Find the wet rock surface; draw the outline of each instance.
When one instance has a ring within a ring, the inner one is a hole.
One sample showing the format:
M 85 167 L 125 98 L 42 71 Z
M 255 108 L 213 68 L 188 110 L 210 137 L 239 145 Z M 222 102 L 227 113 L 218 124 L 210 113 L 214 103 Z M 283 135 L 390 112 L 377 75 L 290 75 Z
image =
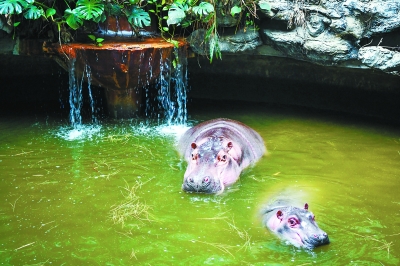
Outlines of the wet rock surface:
M 327 66 L 333 66 L 338 65 L 342 66 L 353 65 L 355 61 L 365 68 L 377 69 L 392 74 L 398 74 L 400 50 L 397 37 L 400 26 L 400 1 L 394 0 L 379 1 L 375 0 L 335 0 L 331 1 L 325 0 L 317 1 L 311 0 L 307 1 L 291 0 L 269 0 L 271 11 L 261 10 L 260 19 L 256 21 L 258 25 L 258 31 L 242 29 L 231 32 L 227 31 L 225 23 L 221 36 L 220 43 L 221 52 L 236 53 L 242 52 L 249 53 L 257 49 L 256 53 L 260 54 L 260 46 L 270 46 L 283 56 Z M 209 51 L 207 43 L 197 41 L 200 33 L 195 31 L 189 40 L 192 48 L 196 53 L 205 54 Z

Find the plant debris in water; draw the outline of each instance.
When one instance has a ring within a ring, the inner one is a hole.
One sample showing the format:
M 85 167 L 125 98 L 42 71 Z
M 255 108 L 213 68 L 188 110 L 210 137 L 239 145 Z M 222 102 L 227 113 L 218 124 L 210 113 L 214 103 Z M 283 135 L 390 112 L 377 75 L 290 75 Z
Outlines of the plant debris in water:
M 388 259 L 390 256 L 390 249 L 393 245 L 393 242 L 388 242 L 385 240 L 380 240 L 375 237 L 371 236 L 365 236 L 360 234 L 354 233 L 353 234 L 358 236 L 362 238 L 366 241 L 368 240 L 377 242 L 381 244 L 381 246 L 375 247 L 374 248 L 379 250 L 383 250 L 386 249 L 387 251 L 387 255 Z M 388 235 L 391 236 L 400 235 L 400 233 L 398 234 Z
M 124 199 L 121 203 L 117 205 L 113 205 L 111 209 L 111 217 L 115 225 L 116 224 L 121 224 L 122 227 L 124 227 L 127 220 L 132 218 L 138 221 L 142 222 L 147 221 L 151 221 L 151 215 L 150 213 L 151 207 L 144 202 L 141 201 L 139 196 L 137 194 L 137 190 L 144 184 L 138 180 L 134 185 L 130 186 L 125 180 L 126 185 L 121 192 L 124 197 Z

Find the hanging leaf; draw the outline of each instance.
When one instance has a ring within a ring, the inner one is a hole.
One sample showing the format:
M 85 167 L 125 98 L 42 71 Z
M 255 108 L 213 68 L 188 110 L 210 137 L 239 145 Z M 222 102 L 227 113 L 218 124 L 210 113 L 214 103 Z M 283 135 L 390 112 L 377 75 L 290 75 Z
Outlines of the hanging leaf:
M 133 25 L 140 28 L 151 25 L 151 21 L 150 16 L 147 12 L 140 8 L 134 7 L 133 7 L 131 12 L 128 17 L 128 21 Z
M 192 9 L 194 13 L 201 17 L 204 15 L 207 15 L 213 12 L 214 12 L 214 6 L 211 4 L 207 2 L 201 2 L 198 6 L 194 6 Z
M 214 55 L 215 47 L 215 42 L 214 38 L 210 38 L 209 41 L 209 52 L 210 62 L 211 64 Z
M 168 14 L 167 25 L 179 25 L 182 20 L 186 17 L 185 10 L 186 12 L 188 7 L 178 3 L 173 3 L 175 4 L 172 4 L 168 11 Z
M 46 18 L 47 18 L 56 14 L 56 10 L 53 8 L 48 8 L 45 13 L 46 14 Z
M 65 14 L 64 16 L 69 27 L 70 27 L 75 30 L 82 26 L 83 22 L 82 20 L 77 13 L 76 9 L 72 10 L 71 9 L 67 9 L 65 10 Z
M 241 11 L 241 7 L 237 6 L 233 6 L 231 9 L 231 16 L 234 17 L 235 15 L 240 13 Z
M 42 16 L 44 16 L 44 12 L 42 8 L 38 8 L 38 7 L 33 5 L 29 5 L 24 13 L 24 17 L 27 19 L 37 19 L 41 17 Z
M 80 18 L 87 20 L 90 20 L 99 17 L 104 11 L 104 4 L 99 0 L 78 0 L 77 5 L 75 9 Z
M 22 13 L 23 8 L 24 8 L 28 5 L 26 1 L 20 0 L 0 0 L 0 14 L 4 15 L 13 14 L 18 14 Z

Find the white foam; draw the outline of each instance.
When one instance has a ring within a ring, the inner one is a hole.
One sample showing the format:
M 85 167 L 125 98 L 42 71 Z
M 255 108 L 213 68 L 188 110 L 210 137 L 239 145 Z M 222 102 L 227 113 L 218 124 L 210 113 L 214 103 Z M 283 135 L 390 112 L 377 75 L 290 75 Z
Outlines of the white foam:
M 101 126 L 99 125 L 80 125 L 78 126 L 73 128 L 67 127 L 61 127 L 57 133 L 55 134 L 59 137 L 65 140 L 71 141 L 78 140 L 92 139 L 95 136 L 100 136 Z
M 149 125 L 145 123 L 138 123 L 138 124 L 127 126 L 129 127 L 115 127 L 113 131 L 118 131 L 118 134 L 122 134 L 131 133 L 134 135 L 151 137 L 155 137 L 159 136 L 164 137 L 172 137 L 177 142 L 182 135 L 186 131 L 190 128 L 188 125 L 176 125 L 164 124 L 155 126 Z M 105 134 L 110 134 L 107 129 L 107 127 L 102 131 L 102 126 L 98 125 L 92 125 L 79 125 L 74 127 L 70 126 L 62 126 L 55 134 L 56 136 L 65 140 L 71 141 L 80 140 L 91 140 L 97 137 L 101 137 Z M 109 133 L 103 132 L 103 131 L 107 131 Z
M 157 130 L 160 134 L 174 137 L 177 141 L 190 127 L 187 125 L 162 125 L 157 127 Z

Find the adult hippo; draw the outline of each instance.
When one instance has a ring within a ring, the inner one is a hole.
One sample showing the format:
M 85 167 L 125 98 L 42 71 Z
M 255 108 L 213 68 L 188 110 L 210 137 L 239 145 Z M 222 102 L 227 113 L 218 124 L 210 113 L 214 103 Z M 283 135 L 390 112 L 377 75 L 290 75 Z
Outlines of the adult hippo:
M 303 208 L 296 207 L 279 203 L 275 203 L 274 205 L 268 207 L 263 210 L 263 224 L 271 231 L 283 240 L 297 247 L 302 247 L 308 249 L 312 249 L 318 246 L 329 244 L 329 239 L 327 233 L 320 229 L 315 221 L 315 217 L 313 213 L 308 210 L 308 204 L 306 203 Z
M 204 122 L 186 131 L 180 139 L 178 145 L 178 150 L 188 163 L 187 169 L 184 175 L 182 190 L 189 192 L 222 193 L 225 187 L 234 183 L 239 177 L 242 170 L 258 160 L 262 157 L 266 150 L 263 140 L 257 132 L 240 122 L 228 119 L 221 118 Z

